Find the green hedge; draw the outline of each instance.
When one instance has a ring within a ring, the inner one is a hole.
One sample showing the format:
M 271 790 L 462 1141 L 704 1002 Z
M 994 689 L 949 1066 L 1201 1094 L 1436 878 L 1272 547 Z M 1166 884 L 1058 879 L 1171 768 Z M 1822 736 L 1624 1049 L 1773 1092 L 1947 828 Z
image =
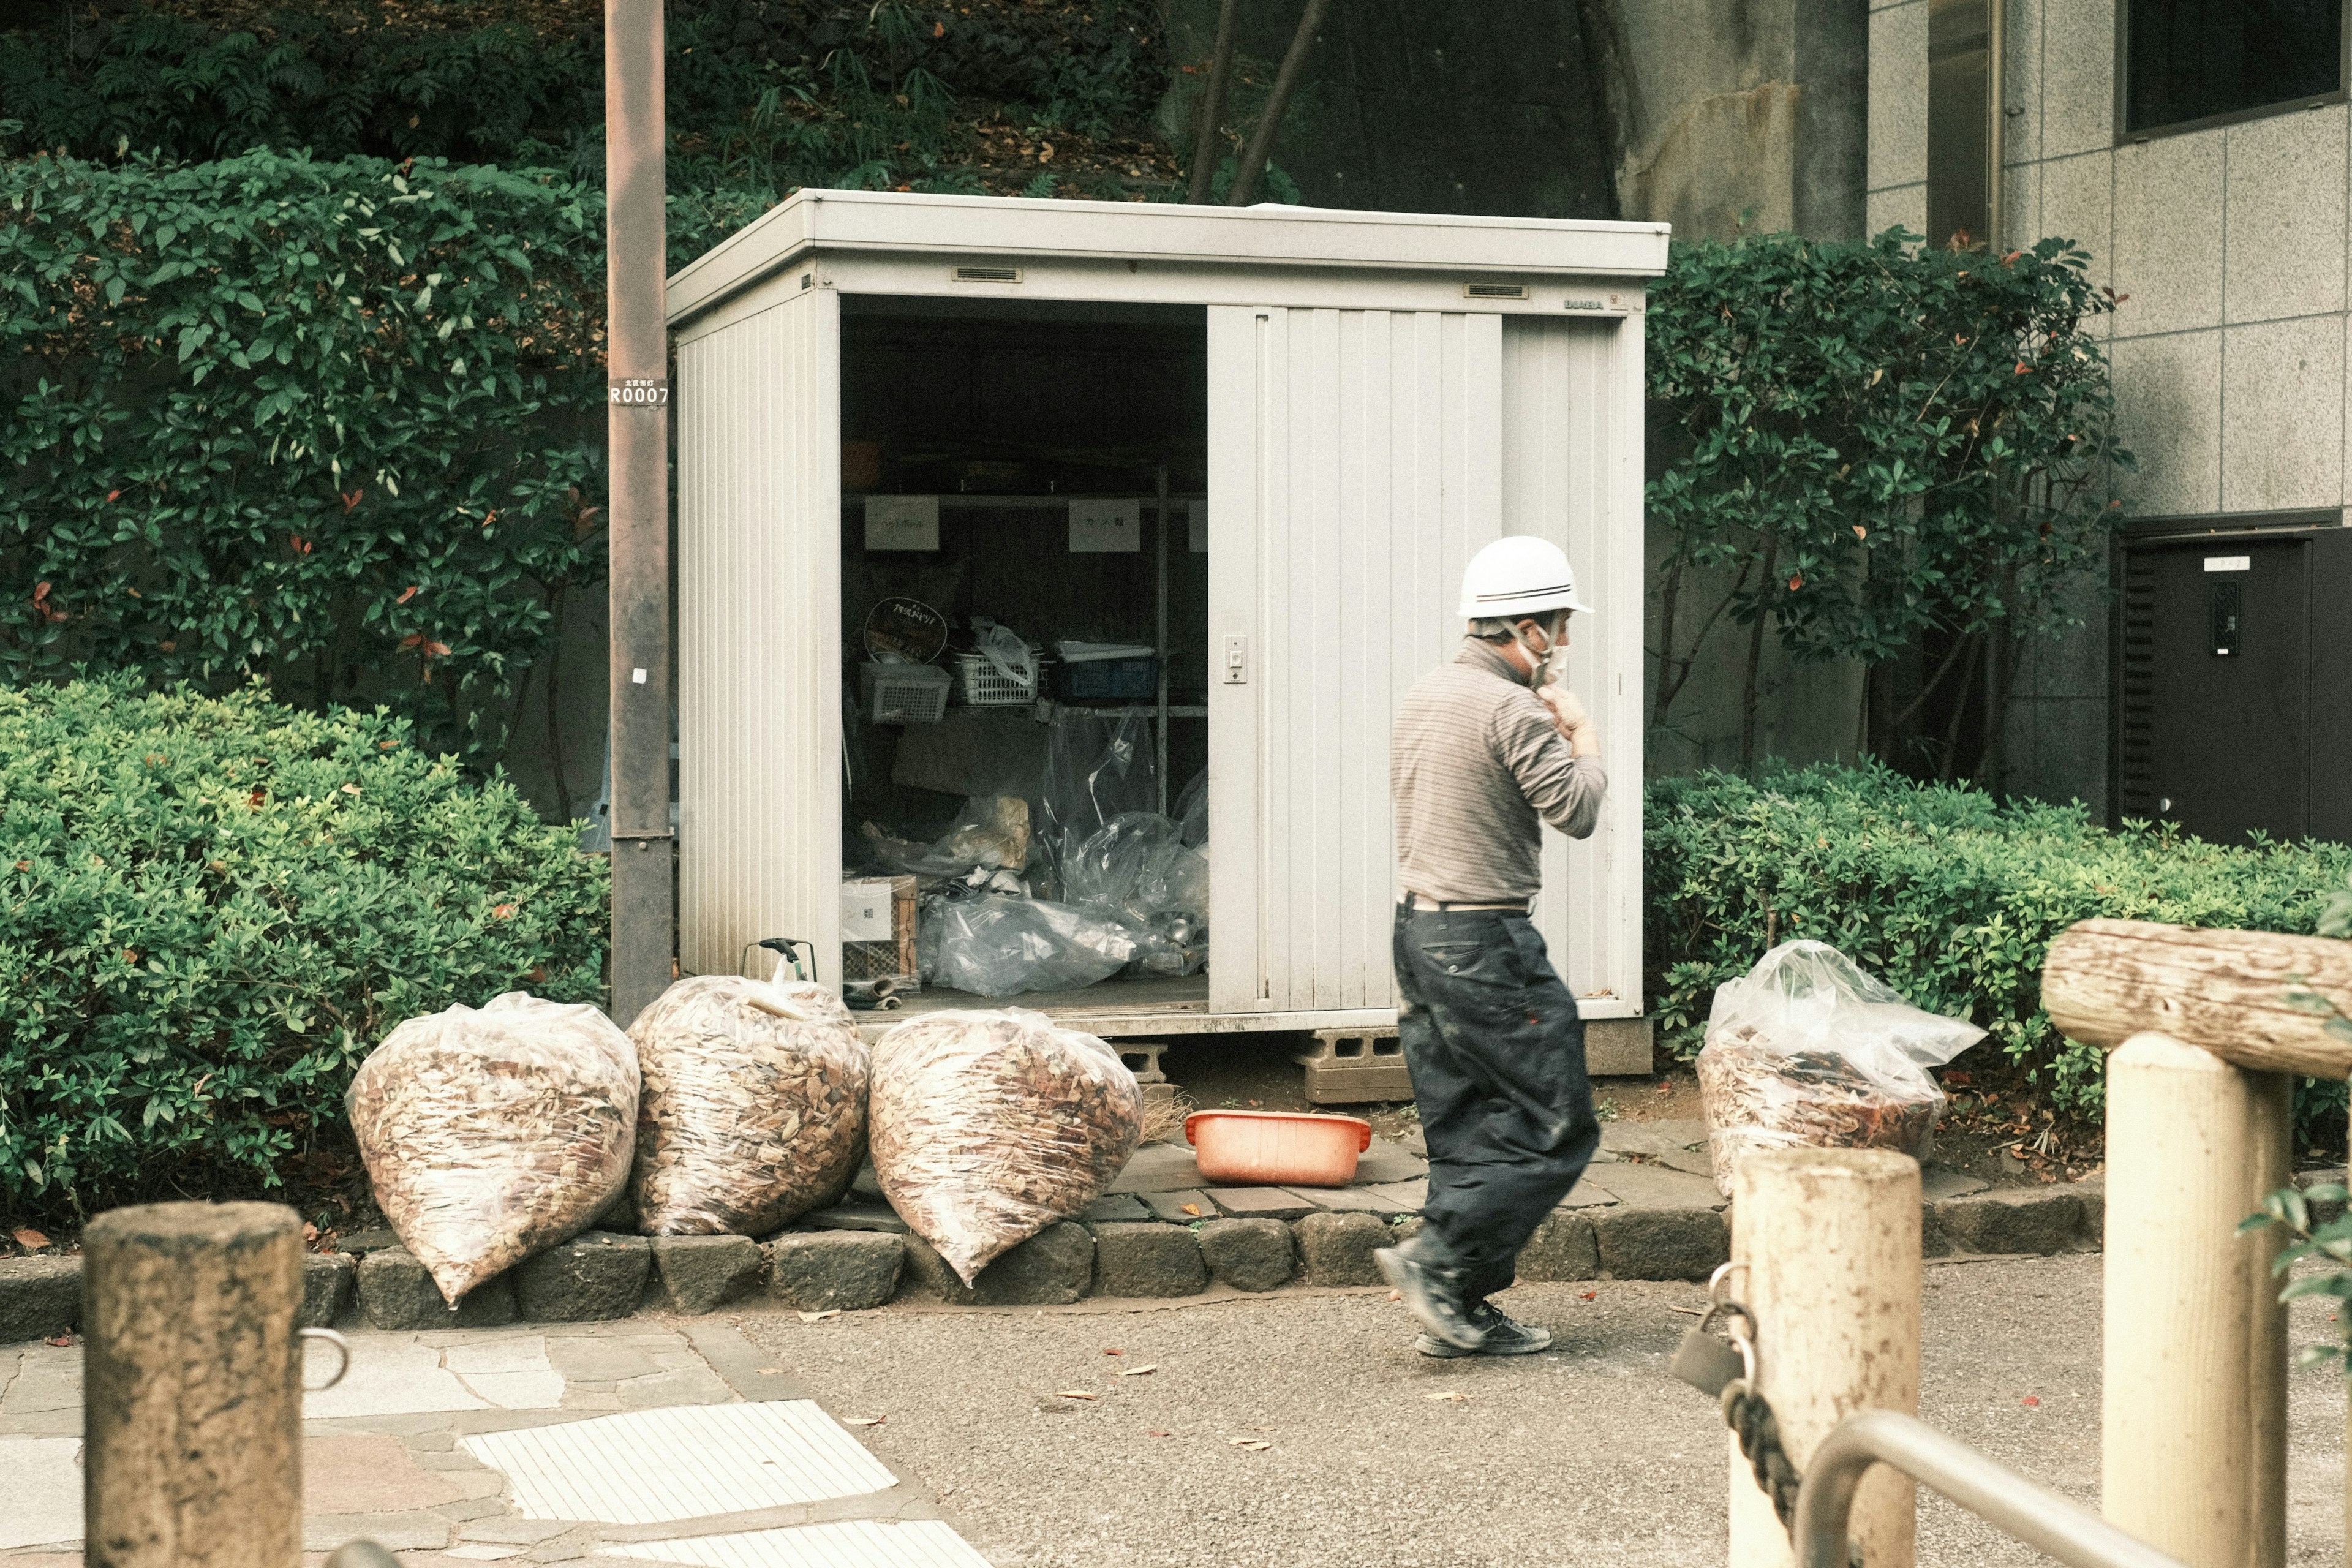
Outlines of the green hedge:
M 2329 843 L 2222 847 L 2143 825 L 2111 832 L 2093 825 L 2081 805 L 2002 804 L 1975 788 L 1915 784 L 1887 770 L 1820 766 L 1746 780 L 1715 773 L 1654 781 L 1648 786 L 1645 829 L 1650 988 L 1662 1032 L 1679 1055 L 1695 1054 L 1716 986 L 1746 972 L 1771 943 L 1804 936 L 1835 945 L 1923 1007 L 1973 1019 L 2007 1055 L 2032 1067 L 2063 1110 L 2094 1113 L 2104 1097 L 2100 1051 L 2061 1039 L 2040 1005 L 2040 971 L 2051 940 L 2077 921 L 2104 917 L 2310 933 L 2352 862 L 2352 848 Z M 2341 1083 L 2305 1097 L 2306 1114 L 2343 1101 Z
M 498 755 L 516 681 L 553 643 L 553 588 L 600 577 L 602 197 L 547 174 L 363 159 L 336 163 L 263 152 L 188 167 L 36 157 L 0 165 L 0 679 L 53 679 L 78 667 L 231 689 L 256 674 L 310 706 L 383 700 L 427 726 L 434 743 Z
M 573 829 L 543 826 L 505 782 L 469 785 L 454 762 L 420 752 L 406 723 L 384 714 L 296 712 L 251 689 L 212 700 L 184 689 L 148 695 L 121 681 L 0 690 L 0 1213 L 70 1216 L 119 1202 L 177 1194 L 233 1195 L 304 1178 L 306 1155 L 331 1167 L 348 1146 L 340 1099 L 359 1059 L 402 1018 L 521 987 L 561 1001 L 601 1000 L 608 880 L 604 862 L 579 853 Z

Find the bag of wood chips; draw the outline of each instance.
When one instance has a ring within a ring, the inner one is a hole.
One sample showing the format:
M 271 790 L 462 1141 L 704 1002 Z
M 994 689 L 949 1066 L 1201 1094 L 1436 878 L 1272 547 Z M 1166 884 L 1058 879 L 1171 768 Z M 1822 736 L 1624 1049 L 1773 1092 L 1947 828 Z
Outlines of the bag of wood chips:
M 1926 1068 L 1944 1063 L 1985 1037 L 1972 1023 L 1920 1010 L 1826 943 L 1801 940 L 1775 946 L 1744 978 L 1724 984 L 1717 993 L 1696 1066 L 1717 1189 L 1729 1197 L 1735 1164 L 1753 1150 L 1790 1146 L 1885 1148 L 1926 1159 L 1946 1096 Z
M 632 1184 L 641 1228 L 648 1235 L 767 1234 L 806 1212 L 835 1203 L 856 1177 L 864 1140 L 870 1055 L 846 1006 L 823 985 L 789 983 L 772 985 L 731 974 L 680 980 L 637 1016 L 630 1030 L 645 1085 Z
M 478 1010 L 460 1005 L 403 1023 L 364 1060 L 347 1095 L 347 1110 L 379 1205 L 404 1247 L 425 1266 L 453 1309 L 474 1286 L 586 1228 L 620 1192 L 627 1180 L 640 1088 L 635 1053 L 628 1039 L 599 1009 L 508 993 Z
M 870 1133 L 875 1167 L 886 1196 L 914 1232 L 930 1244 L 968 1285 L 990 1261 L 1057 1221 L 1076 1215 L 1108 1189 L 1141 1140 L 1141 1089 L 1115 1050 L 1094 1036 L 1058 1027 L 1042 1014 L 1022 1009 L 994 1011 L 943 1011 L 911 1019 L 883 1037 L 874 1050 Z

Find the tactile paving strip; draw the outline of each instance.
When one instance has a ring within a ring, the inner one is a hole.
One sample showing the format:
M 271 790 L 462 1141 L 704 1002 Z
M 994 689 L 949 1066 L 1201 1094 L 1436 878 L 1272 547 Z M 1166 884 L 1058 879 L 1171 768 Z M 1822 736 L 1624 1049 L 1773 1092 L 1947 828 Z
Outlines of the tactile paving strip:
M 464 1437 L 467 1452 L 507 1476 L 518 1514 L 525 1518 L 636 1524 L 666 1522 L 859 1495 L 896 1485 L 896 1477 L 811 1400 L 664 1408 Z
M 990 1568 L 986 1561 L 945 1522 L 934 1521 L 897 1522 L 857 1521 L 670 1541 L 609 1546 L 600 1549 L 599 1555 L 719 1568 Z

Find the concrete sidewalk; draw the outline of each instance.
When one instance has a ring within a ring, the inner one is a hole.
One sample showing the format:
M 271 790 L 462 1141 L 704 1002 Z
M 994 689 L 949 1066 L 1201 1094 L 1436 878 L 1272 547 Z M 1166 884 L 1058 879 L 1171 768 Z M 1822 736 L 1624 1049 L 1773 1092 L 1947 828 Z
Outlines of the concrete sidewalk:
M 352 1537 L 370 1536 L 414 1565 L 598 1560 L 711 1564 L 713 1568 L 988 1568 L 940 1514 L 930 1492 L 870 1454 L 803 1386 L 720 1320 L 639 1321 L 424 1332 L 352 1331 L 352 1367 L 340 1384 L 305 1396 L 305 1545 L 310 1563 Z M 0 1565 L 79 1568 L 81 1529 L 80 1347 L 0 1347 L 0 1473 L 10 1477 L 0 1509 Z M 314 1381 L 332 1368 L 332 1352 L 311 1347 Z

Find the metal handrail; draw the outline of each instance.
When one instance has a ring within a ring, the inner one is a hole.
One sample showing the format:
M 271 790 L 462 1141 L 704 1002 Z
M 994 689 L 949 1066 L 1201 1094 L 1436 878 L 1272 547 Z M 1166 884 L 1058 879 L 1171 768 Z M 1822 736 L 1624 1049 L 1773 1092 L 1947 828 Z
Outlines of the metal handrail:
M 1848 1521 L 1857 1487 L 1873 1464 L 1887 1463 L 2012 1537 L 2074 1568 L 2185 1568 L 2180 1563 L 2122 1531 L 2090 1511 L 2002 1467 L 1944 1433 L 1911 1416 L 1884 1410 L 1862 1412 L 1840 1423 L 1822 1440 L 1805 1467 L 1791 1531 L 1800 1568 L 1849 1568 Z

